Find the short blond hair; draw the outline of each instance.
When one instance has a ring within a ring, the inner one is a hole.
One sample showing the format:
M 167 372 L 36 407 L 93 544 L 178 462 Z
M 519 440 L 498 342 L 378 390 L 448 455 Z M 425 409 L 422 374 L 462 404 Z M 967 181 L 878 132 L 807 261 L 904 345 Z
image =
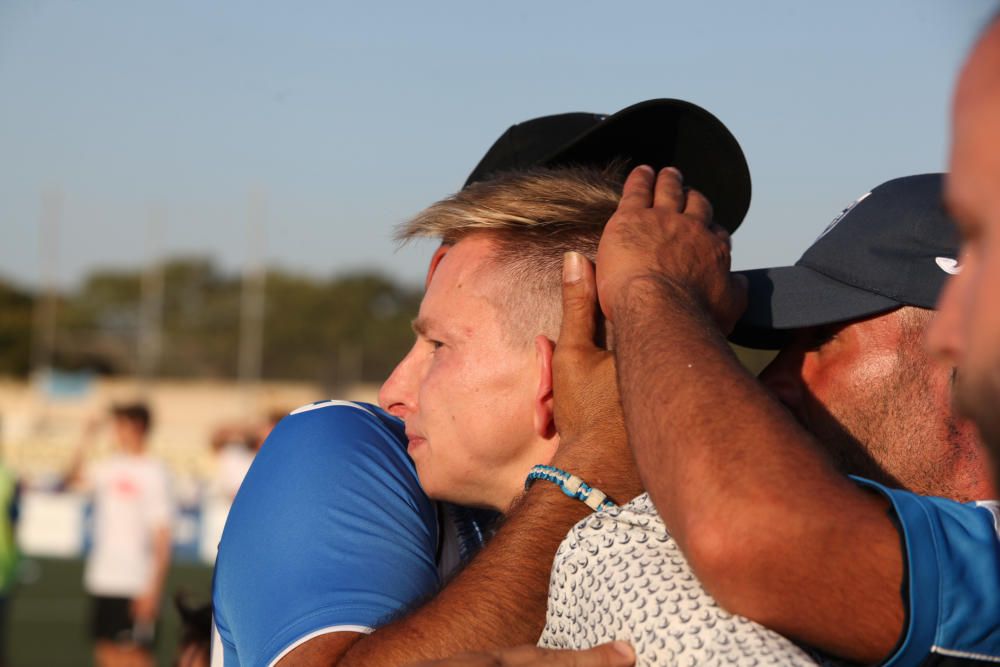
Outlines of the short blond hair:
M 497 305 L 509 324 L 515 341 L 530 342 L 539 332 L 555 339 L 561 319 L 561 275 L 564 252 L 577 251 L 594 260 L 604 226 L 616 209 L 620 196 L 624 170 L 616 163 L 605 169 L 580 167 L 534 168 L 503 174 L 488 181 L 478 182 L 432 205 L 398 228 L 395 238 L 403 243 L 415 238 L 438 238 L 445 244 L 455 244 L 471 234 L 486 234 L 495 242 L 494 266 L 505 274 Z

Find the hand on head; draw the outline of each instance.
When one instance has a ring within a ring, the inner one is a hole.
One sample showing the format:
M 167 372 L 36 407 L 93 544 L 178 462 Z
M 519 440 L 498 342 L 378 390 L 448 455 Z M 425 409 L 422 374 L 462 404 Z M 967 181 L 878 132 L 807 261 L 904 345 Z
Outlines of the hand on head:
M 573 472 L 606 493 L 617 503 L 624 503 L 640 493 L 642 489 L 627 440 L 619 395 L 613 353 L 596 345 L 598 308 L 593 265 L 580 253 L 567 253 L 564 259 L 563 276 L 563 313 L 559 339 L 553 354 L 553 389 L 555 426 L 560 436 L 560 445 L 552 462 L 554 466 Z
M 697 191 L 684 188 L 682 175 L 675 168 L 664 168 L 657 174 L 649 166 L 640 166 L 633 170 L 624 184 L 622 198 L 616 212 L 608 222 L 601 240 L 597 257 L 597 285 L 601 306 L 608 318 L 613 320 L 618 309 L 623 306 L 630 287 L 637 281 L 654 281 L 680 298 L 704 310 L 724 333 L 729 333 L 746 306 L 746 287 L 743 277 L 730 273 L 730 238 L 725 230 L 712 222 L 712 209 L 707 199 Z

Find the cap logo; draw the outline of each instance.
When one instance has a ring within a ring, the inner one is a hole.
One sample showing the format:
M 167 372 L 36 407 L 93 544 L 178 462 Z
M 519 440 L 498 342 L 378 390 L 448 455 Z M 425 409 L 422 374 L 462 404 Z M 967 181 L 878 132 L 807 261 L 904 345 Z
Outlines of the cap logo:
M 833 230 L 854 208 L 869 196 L 871 195 L 871 192 L 867 192 L 852 203 L 841 212 L 823 231 L 814 242 L 818 241 L 823 238 Z
M 935 261 L 938 267 L 950 275 L 958 275 L 961 271 L 962 267 L 958 263 L 956 259 L 945 257 L 936 257 Z

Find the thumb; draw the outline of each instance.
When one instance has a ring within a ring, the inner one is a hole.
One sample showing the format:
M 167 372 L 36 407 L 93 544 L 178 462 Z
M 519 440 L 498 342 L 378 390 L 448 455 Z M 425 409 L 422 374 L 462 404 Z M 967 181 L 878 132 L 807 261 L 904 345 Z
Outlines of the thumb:
M 584 651 L 574 652 L 573 657 L 572 667 L 630 667 L 635 664 L 635 654 L 631 646 L 623 641 L 614 641 Z
M 590 346 L 594 345 L 595 329 L 595 315 L 597 295 L 593 264 L 583 255 L 576 252 L 568 252 L 564 254 L 562 289 L 562 320 L 558 344 L 583 345 Z

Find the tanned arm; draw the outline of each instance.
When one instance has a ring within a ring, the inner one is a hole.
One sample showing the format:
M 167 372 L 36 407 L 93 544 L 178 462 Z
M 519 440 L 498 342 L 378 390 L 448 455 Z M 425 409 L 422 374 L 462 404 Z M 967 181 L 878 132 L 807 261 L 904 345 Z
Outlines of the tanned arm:
M 903 561 L 900 537 L 888 515 L 887 502 L 837 474 L 810 435 L 740 365 L 723 338 L 743 308 L 744 297 L 729 271 L 729 236 L 711 224 L 711 207 L 698 192 L 684 192 L 679 172 L 663 169 L 657 178 L 649 167 L 636 169 L 627 181 L 619 210 L 609 223 L 598 254 L 598 286 L 602 307 L 615 326 L 619 382 L 629 439 L 646 489 L 704 585 L 723 606 L 797 640 L 858 662 L 876 662 L 890 653 L 903 628 Z
M 582 503 L 567 497 L 553 484 L 536 484 L 520 499 L 491 543 L 433 599 L 409 616 L 381 628 L 371 635 L 356 642 L 337 664 L 342 666 L 392 664 L 446 657 L 464 651 L 481 651 L 536 641 L 544 626 L 550 570 L 556 550 L 570 528 L 591 510 Z

